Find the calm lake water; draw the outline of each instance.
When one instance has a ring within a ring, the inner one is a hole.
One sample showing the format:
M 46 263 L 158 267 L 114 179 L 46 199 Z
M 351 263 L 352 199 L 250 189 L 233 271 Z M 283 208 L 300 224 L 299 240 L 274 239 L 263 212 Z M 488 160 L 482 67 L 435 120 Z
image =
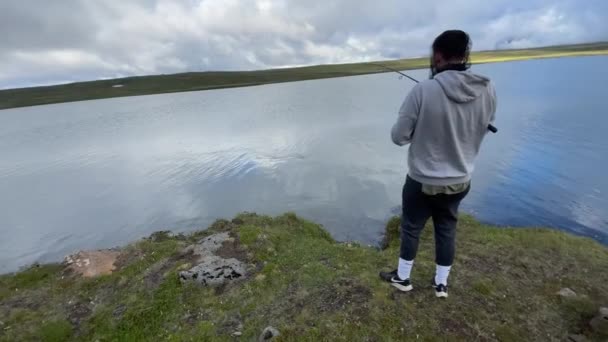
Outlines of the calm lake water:
M 391 73 L 244 88 L 68 103 L 0 111 L 0 272 L 7 272 L 36 261 L 54 261 L 75 250 L 122 245 L 161 229 L 188 231 L 205 227 L 218 218 L 229 218 L 243 210 L 275 215 L 290 210 L 324 225 L 336 239 L 378 243 L 388 217 L 399 212 L 401 187 L 406 175 L 406 149 L 392 145 L 389 133 L 399 107 L 413 84 Z M 590 236 L 604 243 L 608 242 L 608 116 L 606 112 L 608 57 L 586 57 L 473 66 L 475 70 L 494 79 L 499 97 L 498 134 L 487 137 L 477 164 L 471 195 L 463 202 L 463 209 L 487 223 L 517 226 L 548 226 Z M 413 71 L 412 76 L 425 78 L 427 71 Z

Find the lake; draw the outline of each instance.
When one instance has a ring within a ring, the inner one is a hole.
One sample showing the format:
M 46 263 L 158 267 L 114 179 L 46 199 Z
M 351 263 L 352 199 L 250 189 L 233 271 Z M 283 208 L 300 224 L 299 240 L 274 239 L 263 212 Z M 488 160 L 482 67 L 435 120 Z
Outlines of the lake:
M 407 172 L 407 149 L 392 145 L 389 132 L 401 103 L 413 84 L 391 73 L 231 89 L 111 99 L 0 110 L 0 274 L 30 263 L 56 261 L 76 250 L 120 246 L 159 230 L 183 232 L 204 228 L 218 218 L 230 218 L 242 210 L 274 215 L 290 211 L 324 225 L 336 239 L 377 244 L 389 217 L 399 213 L 401 188 Z M 608 71 L 608 57 L 582 57 L 473 66 L 473 70 L 493 78 L 498 92 L 497 134 L 488 134 L 478 160 L 471 192 L 462 209 L 486 223 L 515 226 L 549 226 L 587 236 L 608 244 L 608 151 L 606 103 Z M 427 70 L 407 72 L 420 79 L 427 77 Z

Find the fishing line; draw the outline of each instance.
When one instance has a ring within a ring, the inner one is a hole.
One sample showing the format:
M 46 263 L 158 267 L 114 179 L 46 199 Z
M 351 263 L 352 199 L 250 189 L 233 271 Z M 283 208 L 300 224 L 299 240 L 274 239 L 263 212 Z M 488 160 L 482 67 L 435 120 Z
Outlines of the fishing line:
M 391 71 L 395 72 L 399 74 L 401 80 L 404 76 L 405 77 L 416 83 L 420 82 L 416 79 L 396 69 L 378 63 L 374 63 L 370 62 L 369 64 L 381 67 L 390 71 Z M 496 127 L 491 124 L 489 124 L 487 128 L 493 133 L 497 133 L 499 131 Z

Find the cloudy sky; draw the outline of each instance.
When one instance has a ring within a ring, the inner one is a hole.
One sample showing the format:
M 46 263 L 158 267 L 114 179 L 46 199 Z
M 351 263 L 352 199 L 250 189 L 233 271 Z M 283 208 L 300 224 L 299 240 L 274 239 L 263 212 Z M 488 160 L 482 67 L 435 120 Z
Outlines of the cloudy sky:
M 5 88 L 136 75 L 212 70 L 235 70 L 384 59 L 426 55 L 432 39 L 444 29 L 462 28 L 472 35 L 475 49 L 509 48 L 608 40 L 608 1 L 601 0 L 361 0 L 61 0 L 0 0 L 0 88 Z

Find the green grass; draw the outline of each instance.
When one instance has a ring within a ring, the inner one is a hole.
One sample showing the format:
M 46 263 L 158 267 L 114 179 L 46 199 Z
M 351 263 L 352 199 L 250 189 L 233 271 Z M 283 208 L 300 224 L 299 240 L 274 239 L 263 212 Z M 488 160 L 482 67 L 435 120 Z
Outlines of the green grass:
M 72 327 L 68 321 L 62 320 L 57 321 L 50 321 L 43 324 L 40 328 L 40 334 L 39 336 L 42 341 L 55 342 L 60 342 L 68 340 L 72 336 L 73 332 Z
M 231 72 L 216 71 L 212 72 L 194 72 L 166 75 L 146 76 L 84 82 L 50 86 L 0 90 L 0 109 L 65 102 L 117 97 L 213 89 L 257 85 L 273 83 L 328 78 L 386 72 L 384 68 L 373 63 L 353 63 L 349 64 L 321 65 L 304 67 L 251 71 Z M 575 56 L 608 55 L 608 42 L 600 43 L 547 47 L 531 49 L 486 51 L 472 53 L 472 63 L 488 63 L 531 59 Z M 429 62 L 427 57 L 384 61 L 379 63 L 395 69 L 404 70 L 427 68 Z M 112 88 L 117 84 L 122 84 L 123 88 Z
M 486 340 L 509 341 L 532 340 L 563 340 L 569 333 L 582 333 L 592 340 L 602 340 L 605 336 L 594 335 L 587 324 L 600 306 L 608 305 L 608 272 L 608 249 L 589 239 L 547 229 L 507 229 L 483 225 L 468 216 L 463 216 L 459 224 L 457 258 L 451 278 L 450 299 L 438 301 L 427 284 L 434 273 L 432 227 L 425 229 L 413 274 L 415 290 L 406 295 L 378 280 L 377 271 L 394 267 L 398 256 L 398 219 L 392 219 L 387 226 L 386 250 L 336 242 L 319 226 L 289 213 L 276 218 L 243 213 L 231 221 L 220 220 L 207 230 L 175 237 L 162 233 L 123 248 L 119 267 L 112 275 L 91 279 L 82 279 L 64 272 L 60 264 L 34 267 L 15 274 L 0 276 L 0 341 L 166 341 L 233 340 L 232 333 L 242 331 L 242 340 L 254 340 L 267 325 L 280 329 L 282 341 L 313 341 Z M 218 289 L 180 284 L 176 273 L 191 261 L 179 251 L 208 234 L 227 230 L 236 237 L 235 248 L 249 267 L 249 279 Z M 574 298 L 561 298 L 555 294 L 563 287 L 570 287 L 580 295 Z

